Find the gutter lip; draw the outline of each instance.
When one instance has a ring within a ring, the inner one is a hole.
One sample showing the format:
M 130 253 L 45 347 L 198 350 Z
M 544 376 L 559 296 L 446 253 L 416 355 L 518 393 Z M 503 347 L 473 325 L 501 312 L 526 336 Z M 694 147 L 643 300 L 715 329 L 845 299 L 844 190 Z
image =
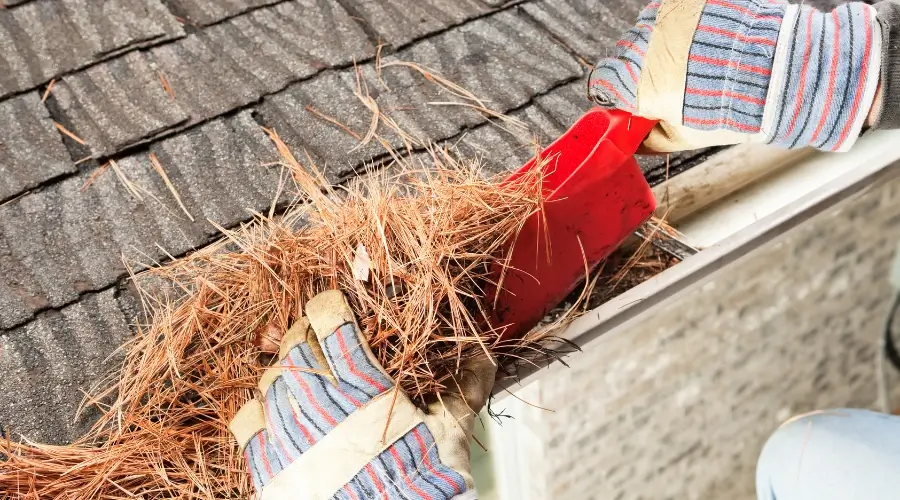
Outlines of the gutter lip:
M 836 155 L 855 164 L 851 171 L 829 182 L 681 262 L 577 318 L 556 336 L 569 341 L 582 348 L 604 335 L 616 333 L 618 329 L 636 320 L 639 316 L 692 286 L 705 280 L 719 270 L 838 203 L 877 185 L 900 176 L 900 148 L 890 145 L 900 141 L 900 130 L 888 131 L 876 131 L 860 139 L 853 151 L 845 153 L 821 153 L 821 155 Z M 511 392 L 536 380 L 552 365 L 559 362 L 555 360 L 544 367 L 521 366 L 516 377 L 497 380 L 492 396 L 498 401 L 505 399 Z M 794 165 L 810 159 L 804 156 L 798 157 Z

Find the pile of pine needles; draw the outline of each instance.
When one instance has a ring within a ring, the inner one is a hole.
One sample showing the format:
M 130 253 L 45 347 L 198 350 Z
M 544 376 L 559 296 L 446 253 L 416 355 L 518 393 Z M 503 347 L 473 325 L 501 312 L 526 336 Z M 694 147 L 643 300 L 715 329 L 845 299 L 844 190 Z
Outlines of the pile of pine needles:
M 218 244 L 145 273 L 170 284 L 142 295 L 151 318 L 125 350 L 125 362 L 116 379 L 88 403 L 102 406 L 103 416 L 80 442 L 62 447 L 7 441 L 0 448 L 8 460 L 0 466 L 0 490 L 21 498 L 246 498 L 250 491 L 241 459 L 227 429 L 228 420 L 253 394 L 258 377 L 276 349 L 281 336 L 302 314 L 305 301 L 321 290 L 338 288 L 345 292 L 377 357 L 402 388 L 417 402 L 443 389 L 443 384 L 463 361 L 484 352 L 517 357 L 536 337 L 501 346 L 499 333 L 488 325 L 490 304 L 484 304 L 492 264 L 503 264 L 505 243 L 540 205 L 540 169 L 532 180 L 502 187 L 444 150 L 431 148 L 430 165 L 415 165 L 422 160 L 404 160 L 342 188 L 330 188 L 308 161 L 301 165 L 273 131 L 272 136 L 302 201 L 280 216 L 258 215 L 253 222 L 231 232 L 221 228 L 226 237 Z M 136 283 L 157 282 L 139 274 Z
M 364 142 L 378 141 L 390 151 L 395 163 L 379 172 L 369 172 L 347 186 L 330 187 L 311 160 L 298 161 L 273 130 L 268 133 L 279 151 L 294 203 L 283 213 L 256 214 L 253 221 L 234 230 L 217 227 L 225 237 L 221 241 L 188 256 L 133 276 L 147 314 L 132 342 L 123 347 L 124 363 L 84 405 L 100 408 L 102 416 L 85 436 L 69 446 L 56 446 L 0 440 L 0 491 L 5 497 L 33 499 L 170 499 L 249 498 L 251 488 L 242 458 L 227 428 L 229 420 L 254 393 L 262 369 L 271 363 L 282 334 L 302 316 L 305 302 L 320 290 L 343 289 L 376 356 L 398 384 L 417 403 L 439 392 L 465 361 L 486 352 L 495 355 L 507 374 L 510 366 L 556 355 L 547 343 L 550 333 L 571 318 L 566 315 L 521 339 L 501 341 L 501 332 L 489 326 L 488 288 L 499 286 L 490 270 L 507 262 L 505 242 L 512 240 L 528 217 L 540 209 L 542 167 L 511 185 L 484 178 L 477 165 L 405 133 L 369 94 L 364 78 L 358 78 L 357 98 L 373 115 L 372 125 L 364 136 L 316 110 L 309 111 Z M 491 110 L 476 96 L 425 68 L 405 62 L 380 62 L 377 70 L 394 66 L 417 71 L 455 100 L 433 104 L 469 107 L 496 121 L 501 128 L 523 126 L 514 119 Z M 390 149 L 381 128 L 401 137 L 408 151 L 427 149 L 428 154 L 400 156 Z

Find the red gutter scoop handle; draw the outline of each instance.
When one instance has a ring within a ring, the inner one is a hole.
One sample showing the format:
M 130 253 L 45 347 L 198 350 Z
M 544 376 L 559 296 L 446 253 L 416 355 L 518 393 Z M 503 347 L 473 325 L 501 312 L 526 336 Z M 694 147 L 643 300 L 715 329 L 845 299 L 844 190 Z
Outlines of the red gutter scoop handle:
M 586 263 L 592 269 L 652 214 L 657 203 L 633 155 L 656 122 L 633 116 L 623 111 L 594 108 L 583 116 L 562 136 L 544 150 L 539 157 L 548 162 L 544 167 L 544 208 L 531 216 L 516 239 L 501 291 L 489 290 L 488 299 L 496 302 L 492 318 L 492 326 L 503 329 L 503 339 L 521 337 L 534 327 L 584 279 Z M 526 172 L 536 167 L 534 158 L 504 181 L 515 182 Z M 493 274 L 495 282 L 500 278 L 501 265 L 494 265 Z

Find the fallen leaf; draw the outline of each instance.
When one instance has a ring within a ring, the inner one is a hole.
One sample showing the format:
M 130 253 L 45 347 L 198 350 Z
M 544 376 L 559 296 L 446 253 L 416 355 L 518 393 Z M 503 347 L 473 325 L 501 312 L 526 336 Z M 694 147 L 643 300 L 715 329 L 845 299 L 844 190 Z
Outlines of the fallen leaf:
M 355 279 L 366 282 L 369 278 L 369 273 L 371 269 L 371 260 L 364 245 L 360 243 L 356 248 L 352 268 L 352 272 Z

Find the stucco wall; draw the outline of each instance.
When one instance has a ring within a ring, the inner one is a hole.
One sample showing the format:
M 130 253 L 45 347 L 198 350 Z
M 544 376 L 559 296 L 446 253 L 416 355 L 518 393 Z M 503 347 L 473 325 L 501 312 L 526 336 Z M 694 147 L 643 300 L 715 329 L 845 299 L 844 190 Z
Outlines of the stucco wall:
M 894 179 L 848 199 L 718 272 L 708 279 L 662 304 L 634 326 L 621 328 L 593 342 L 585 352 L 569 357 L 569 367 L 555 366 L 517 394 L 528 402 L 554 411 L 544 411 L 508 398 L 500 405 L 518 418 L 504 422 L 501 439 L 514 439 L 525 448 L 518 458 L 522 489 L 528 499 L 752 499 L 756 457 L 766 438 L 783 419 L 798 412 L 833 406 L 869 407 L 875 405 L 874 351 L 889 296 L 888 271 L 900 234 L 900 180 Z

